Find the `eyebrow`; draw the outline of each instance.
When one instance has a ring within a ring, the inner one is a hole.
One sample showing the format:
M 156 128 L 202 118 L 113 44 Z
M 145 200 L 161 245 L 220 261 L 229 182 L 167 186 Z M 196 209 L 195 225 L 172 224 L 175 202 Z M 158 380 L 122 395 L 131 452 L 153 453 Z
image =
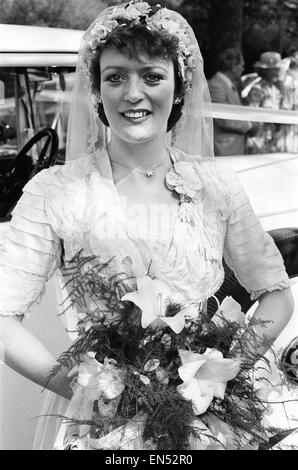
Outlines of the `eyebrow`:
M 161 69 L 165 72 L 168 72 L 168 68 L 165 67 L 165 66 L 158 64 L 154 64 L 150 65 L 141 67 L 141 71 L 147 72 L 145 71 L 150 71 L 153 69 Z M 115 65 L 110 65 L 112 66 L 108 66 L 103 69 L 102 68 L 102 73 L 106 72 L 110 70 L 115 70 L 120 71 L 127 70 L 127 67 L 123 66 Z

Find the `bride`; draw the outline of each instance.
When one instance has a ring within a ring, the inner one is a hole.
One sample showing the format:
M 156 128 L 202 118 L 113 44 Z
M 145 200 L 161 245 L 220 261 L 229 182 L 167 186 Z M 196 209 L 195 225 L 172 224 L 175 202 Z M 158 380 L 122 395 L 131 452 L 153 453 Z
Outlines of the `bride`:
M 9 234 L 1 254 L 0 277 L 0 335 L 5 347 L 5 360 L 8 365 L 29 379 L 50 390 L 44 412 L 64 414 L 74 393 L 73 378 L 77 375 L 64 368 L 48 382 L 49 374 L 57 362 L 50 352 L 22 324 L 22 318 L 29 314 L 32 304 L 43 294 L 47 280 L 56 272 L 61 280 L 66 279 L 65 266 L 80 250 L 84 256 L 94 256 L 101 264 L 109 260 L 106 270 L 109 275 L 123 272 L 135 279 L 145 276 L 150 265 L 150 275 L 162 281 L 182 297 L 185 304 L 203 310 L 207 300 L 219 289 L 224 277 L 223 258 L 242 284 L 259 303 L 253 318 L 271 321 L 265 331 L 272 343 L 287 323 L 293 311 L 293 302 L 282 258 L 270 236 L 263 230 L 237 177 L 224 163 L 214 161 L 213 154 L 212 120 L 203 116 L 211 105 L 199 47 L 190 26 L 178 13 L 140 1 L 108 8 L 97 17 L 84 35 L 79 54 L 69 127 L 66 164 L 42 171 L 27 184 L 22 197 L 14 211 Z M 44 448 L 45 435 L 50 431 L 49 418 L 41 418 L 34 449 Z M 84 312 L 69 309 L 66 320 L 73 326 Z M 269 346 L 267 342 L 257 351 L 261 356 Z M 56 435 L 52 429 L 52 449 Z M 92 311 L 92 302 L 89 298 L 88 308 Z

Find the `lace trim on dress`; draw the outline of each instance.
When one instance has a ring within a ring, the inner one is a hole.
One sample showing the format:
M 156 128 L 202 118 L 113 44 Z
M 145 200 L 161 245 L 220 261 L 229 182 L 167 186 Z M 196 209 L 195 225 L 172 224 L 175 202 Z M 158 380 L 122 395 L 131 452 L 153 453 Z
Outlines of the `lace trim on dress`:
M 279 283 L 274 285 L 272 285 L 270 286 L 265 289 L 263 289 L 255 291 L 251 291 L 251 300 L 255 300 L 257 299 L 264 294 L 275 291 L 276 290 L 282 290 L 286 289 L 290 287 L 290 281 L 284 280 Z
M 40 302 L 45 292 L 47 279 L 39 277 L 14 269 L 8 267 L 4 270 L 0 269 L 0 280 L 2 284 L 5 279 L 5 292 L 1 292 L 0 307 L 0 315 L 9 316 L 23 316 L 28 318 L 33 305 Z M 2 278 L 2 273 L 3 275 L 3 281 Z
M 9 311 L 0 311 L 0 316 L 9 317 L 21 316 L 25 318 L 29 318 L 29 316 L 28 312 L 24 313 L 23 312 Z

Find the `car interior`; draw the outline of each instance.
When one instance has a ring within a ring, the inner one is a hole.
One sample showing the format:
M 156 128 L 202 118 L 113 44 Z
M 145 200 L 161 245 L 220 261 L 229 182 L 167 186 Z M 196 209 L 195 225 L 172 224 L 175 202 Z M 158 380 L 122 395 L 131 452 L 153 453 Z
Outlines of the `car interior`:
M 23 187 L 38 172 L 55 164 L 60 164 L 64 162 L 68 113 L 69 93 L 72 83 L 72 74 L 73 68 L 42 67 L 36 68 L 17 68 L 2 68 L 0 72 L 0 79 L 5 92 L 5 97 L 2 101 L 0 109 L 0 223 L 9 221 L 14 207 L 21 196 Z

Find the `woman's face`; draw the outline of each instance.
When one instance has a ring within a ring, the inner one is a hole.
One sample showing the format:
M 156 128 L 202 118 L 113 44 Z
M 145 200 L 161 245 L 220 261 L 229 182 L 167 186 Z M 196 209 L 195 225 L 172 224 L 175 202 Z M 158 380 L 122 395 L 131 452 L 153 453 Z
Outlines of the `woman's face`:
M 101 80 L 100 88 L 105 113 L 110 125 L 112 138 L 115 136 L 127 142 L 134 143 L 148 142 L 166 133 L 167 123 L 173 104 L 175 83 L 174 78 L 174 68 L 172 60 L 151 59 L 143 55 L 136 59 L 131 59 L 112 48 L 103 51 L 100 58 Z
M 265 72 L 265 78 L 271 83 L 273 83 L 279 80 L 280 76 L 280 69 L 267 69 Z

